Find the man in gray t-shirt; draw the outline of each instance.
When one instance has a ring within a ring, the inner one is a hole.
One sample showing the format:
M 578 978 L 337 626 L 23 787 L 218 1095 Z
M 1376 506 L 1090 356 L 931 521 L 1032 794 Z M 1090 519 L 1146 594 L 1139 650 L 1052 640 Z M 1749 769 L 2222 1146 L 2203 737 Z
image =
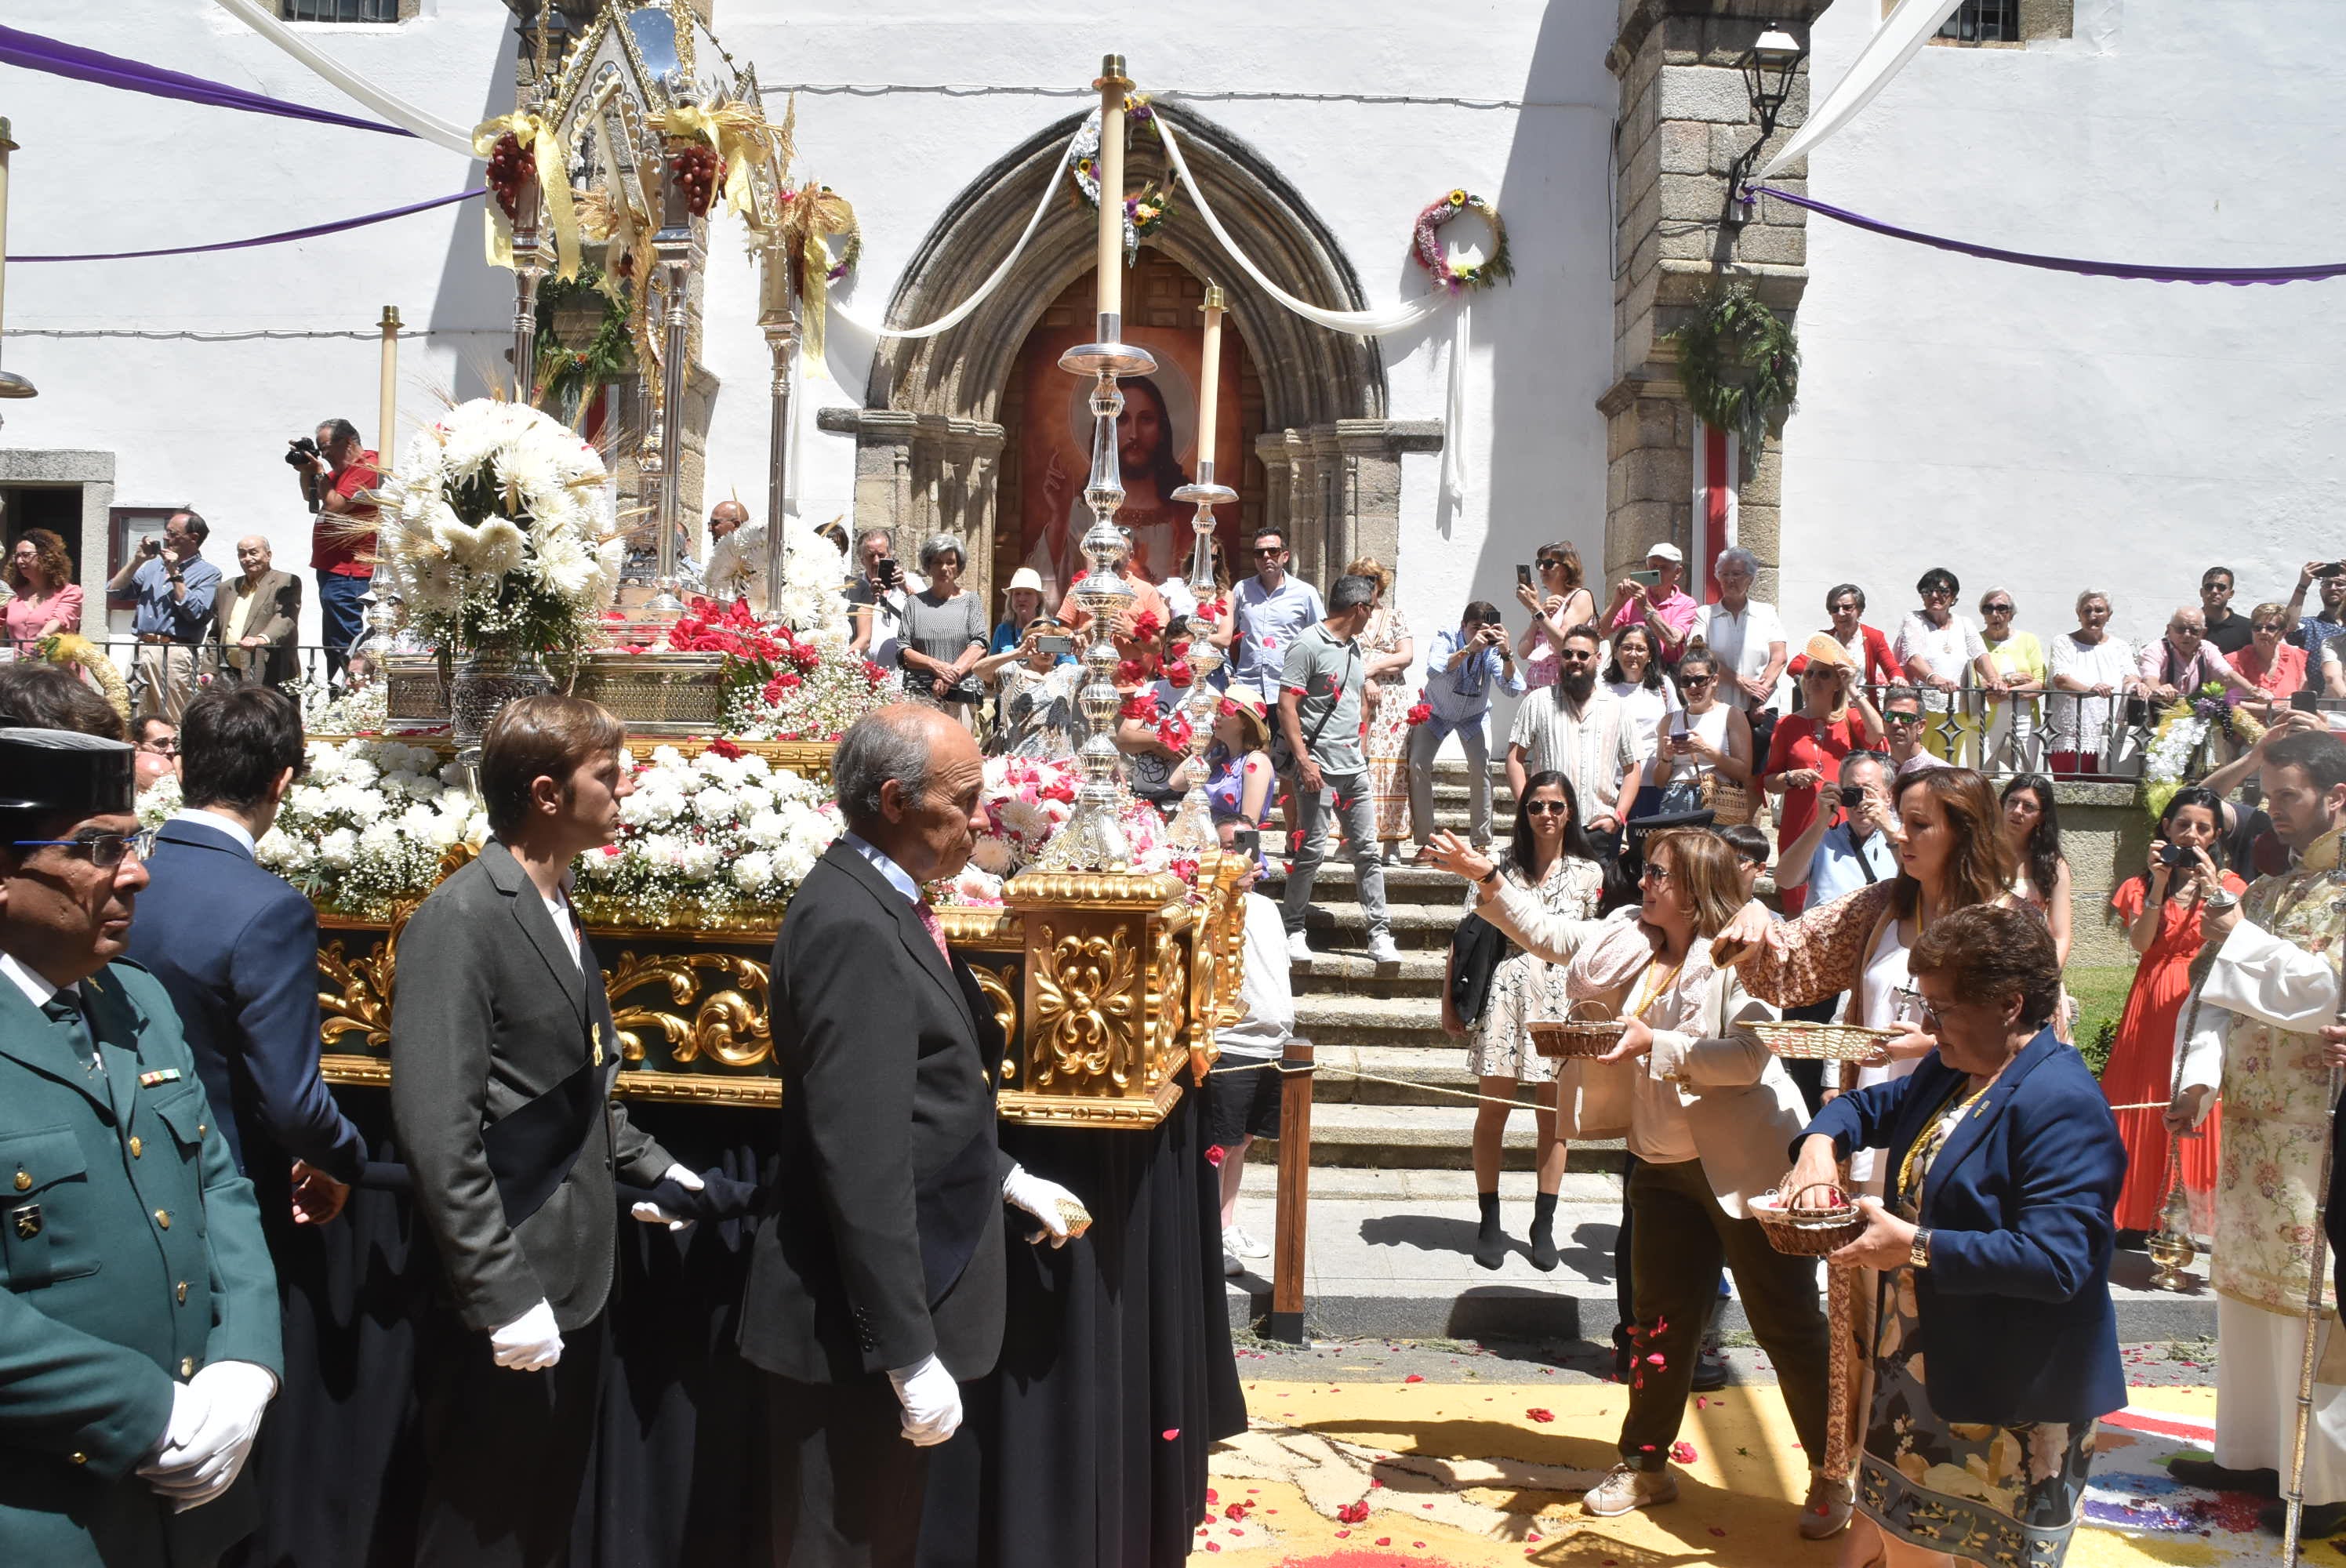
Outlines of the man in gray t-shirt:
M 1373 613 L 1379 586 L 1372 577 L 1347 575 L 1331 585 L 1326 619 L 1303 630 L 1287 649 L 1280 700 L 1280 729 L 1296 760 L 1295 795 L 1300 841 L 1293 855 L 1281 903 L 1292 961 L 1308 963 L 1312 956 L 1304 932 L 1311 889 L 1324 854 L 1327 822 L 1332 812 L 1351 844 L 1361 901 L 1370 926 L 1369 956 L 1377 963 L 1399 963 L 1400 956 L 1390 933 L 1374 815 L 1360 736 L 1365 667 L 1358 639 Z

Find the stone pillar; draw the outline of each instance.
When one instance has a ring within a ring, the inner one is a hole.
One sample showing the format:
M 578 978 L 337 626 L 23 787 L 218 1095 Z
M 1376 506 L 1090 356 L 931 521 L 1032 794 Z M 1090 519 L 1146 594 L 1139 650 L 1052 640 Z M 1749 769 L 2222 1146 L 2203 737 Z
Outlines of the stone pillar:
M 1607 519 L 1603 580 L 1614 579 L 1658 539 L 1692 546 L 1694 454 L 1698 428 L 1677 378 L 1673 350 L 1661 340 L 1722 281 L 1747 282 L 1765 303 L 1789 316 L 1796 311 L 1805 285 L 1805 213 L 1782 202 L 1762 199 L 1743 224 L 1727 223 L 1728 177 L 1759 128 L 1739 62 L 1763 29 L 1775 25 L 1806 43 L 1809 26 L 1831 0 L 1619 0 L 1619 30 L 1606 63 L 1621 86 L 1616 172 L 1617 193 L 1615 382 L 1596 403 L 1607 423 Z M 1739 541 L 1762 563 L 1758 596 L 1773 599 L 1780 552 L 1780 442 L 1771 439 L 1757 459 L 1746 452 L 1738 504 Z M 1772 147 L 1803 122 L 1810 102 L 1806 60 L 1776 126 Z M 1804 195 L 1806 167 L 1801 162 L 1770 181 Z
M 817 411 L 817 425 L 824 431 L 854 436 L 857 445 L 853 532 L 886 527 L 892 535 L 895 555 L 910 566 L 926 538 L 940 533 L 954 535 L 964 542 L 967 564 L 964 581 L 991 602 L 994 487 L 1005 430 L 996 423 L 892 410 L 831 407 Z

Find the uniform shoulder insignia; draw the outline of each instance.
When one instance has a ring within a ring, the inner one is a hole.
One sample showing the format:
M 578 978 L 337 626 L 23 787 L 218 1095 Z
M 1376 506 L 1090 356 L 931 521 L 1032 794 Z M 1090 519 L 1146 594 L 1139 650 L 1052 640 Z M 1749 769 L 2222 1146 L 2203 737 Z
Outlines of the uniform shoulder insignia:
M 141 1087 L 151 1087 L 163 1084 L 181 1081 L 183 1075 L 179 1069 L 173 1067 L 143 1072 L 138 1076 L 138 1082 Z

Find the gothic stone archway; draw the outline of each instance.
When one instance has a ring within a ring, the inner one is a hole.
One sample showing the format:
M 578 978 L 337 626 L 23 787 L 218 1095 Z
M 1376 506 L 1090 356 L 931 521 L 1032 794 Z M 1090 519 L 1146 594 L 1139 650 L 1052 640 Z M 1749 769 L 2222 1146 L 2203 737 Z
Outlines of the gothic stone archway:
M 855 525 L 894 530 L 900 556 L 933 531 L 992 541 L 997 531 L 1005 393 L 1018 351 L 1048 308 L 1092 268 L 1093 215 L 1070 197 L 1053 200 L 1027 249 L 1001 288 L 964 322 L 931 340 L 883 340 L 875 353 L 864 408 L 821 410 L 819 426 L 858 441 Z M 1262 522 L 1289 529 L 1298 572 L 1322 583 L 1354 555 L 1397 557 L 1401 453 L 1439 449 L 1439 423 L 1389 421 L 1382 361 L 1375 341 L 1334 332 L 1300 319 L 1255 290 L 1193 211 L 1182 211 L 1148 244 L 1191 274 L 1227 281 L 1233 324 L 1246 341 L 1261 385 L 1263 427 L 1255 447 L 1267 480 Z M 1321 222 L 1255 149 L 1186 108 L 1179 111 L 1185 157 L 1224 223 L 1257 263 L 1289 293 L 1338 309 L 1363 306 L 1357 279 Z M 956 200 L 917 250 L 887 309 L 890 321 L 931 321 L 967 298 L 1000 262 L 1032 212 L 1044 179 L 1063 179 L 1058 162 L 1077 119 L 1069 117 L 1039 133 L 983 173 Z M 1155 140 L 1142 133 L 1132 139 L 1132 178 L 1168 180 Z M 975 548 L 972 565 L 991 567 L 991 549 Z M 992 596 L 991 573 L 973 585 Z

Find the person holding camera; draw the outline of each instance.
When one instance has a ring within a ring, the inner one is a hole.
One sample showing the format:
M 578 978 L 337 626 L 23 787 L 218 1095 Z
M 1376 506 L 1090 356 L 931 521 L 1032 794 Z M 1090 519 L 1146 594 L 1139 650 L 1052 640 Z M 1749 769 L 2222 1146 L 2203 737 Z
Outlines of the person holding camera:
M 1629 625 L 1645 624 L 1657 638 L 1658 654 L 1667 667 L 1674 667 L 1686 647 L 1699 607 L 1694 598 L 1683 590 L 1684 554 L 1676 545 L 1666 540 L 1657 543 L 1647 551 L 1644 569 L 1630 572 L 1616 586 L 1612 600 L 1602 616 L 1602 625 L 1609 634 Z
M 973 677 L 992 685 L 997 694 L 999 717 L 987 754 L 1040 759 L 1066 759 L 1074 756 L 1076 713 L 1075 695 L 1084 672 L 1074 660 L 1076 640 L 1055 617 L 1042 616 L 1026 622 L 1019 643 L 979 660 L 971 671 Z
M 168 517 L 162 536 L 143 538 L 137 553 L 107 583 L 109 593 L 135 592 L 133 630 L 140 646 L 135 665 L 140 682 L 138 716 L 158 715 L 176 727 L 193 688 L 199 647 L 209 640 L 222 573 L 200 555 L 209 526 L 193 510 L 180 509 Z
M 892 550 L 892 536 L 888 529 L 875 527 L 857 535 L 856 556 L 861 574 L 851 578 L 843 594 L 851 616 L 852 652 L 884 664 L 893 659 L 892 650 L 883 661 L 875 652 L 900 639 L 907 585 Z
M 1843 757 L 1883 744 L 1882 724 L 1857 682 L 1858 669 L 1837 642 L 1821 635 L 1809 640 L 1809 658 L 1800 678 L 1803 707 L 1774 725 L 1760 771 L 1762 789 L 1780 799 L 1776 811 L 1779 850 L 1789 849 L 1818 817 L 1823 806 L 1827 779 L 1834 776 Z M 1790 918 L 1803 908 L 1804 890 L 1781 889 L 1782 911 Z
M 2346 561 L 2307 561 L 2284 611 L 2283 625 L 2294 627 L 2288 640 L 2308 654 L 2308 684 L 2318 689 L 2321 653 L 2330 640 L 2346 631 Z M 2319 611 L 2310 615 L 2302 614 L 2308 588 L 2318 583 Z
M 1477 850 L 1489 849 L 1492 840 L 1491 784 L 1488 750 L 1487 720 L 1494 687 L 1519 697 L 1527 687 L 1496 606 L 1476 600 L 1465 606 L 1457 631 L 1445 629 L 1433 635 L 1426 666 L 1423 697 L 1431 716 L 1410 731 L 1406 751 L 1409 800 L 1417 852 L 1423 855 L 1435 827 L 1433 789 L 1433 768 L 1445 738 L 1455 732 L 1468 765 L 1469 807 L 1468 839 Z
M 321 629 L 330 680 L 343 668 L 350 647 L 362 637 L 365 624 L 362 598 L 372 585 L 377 543 L 375 490 L 382 481 L 377 452 L 363 448 L 358 429 L 345 418 L 321 423 L 314 436 L 290 441 L 285 461 L 295 469 L 307 508 L 313 514 L 311 565 L 318 584 Z

